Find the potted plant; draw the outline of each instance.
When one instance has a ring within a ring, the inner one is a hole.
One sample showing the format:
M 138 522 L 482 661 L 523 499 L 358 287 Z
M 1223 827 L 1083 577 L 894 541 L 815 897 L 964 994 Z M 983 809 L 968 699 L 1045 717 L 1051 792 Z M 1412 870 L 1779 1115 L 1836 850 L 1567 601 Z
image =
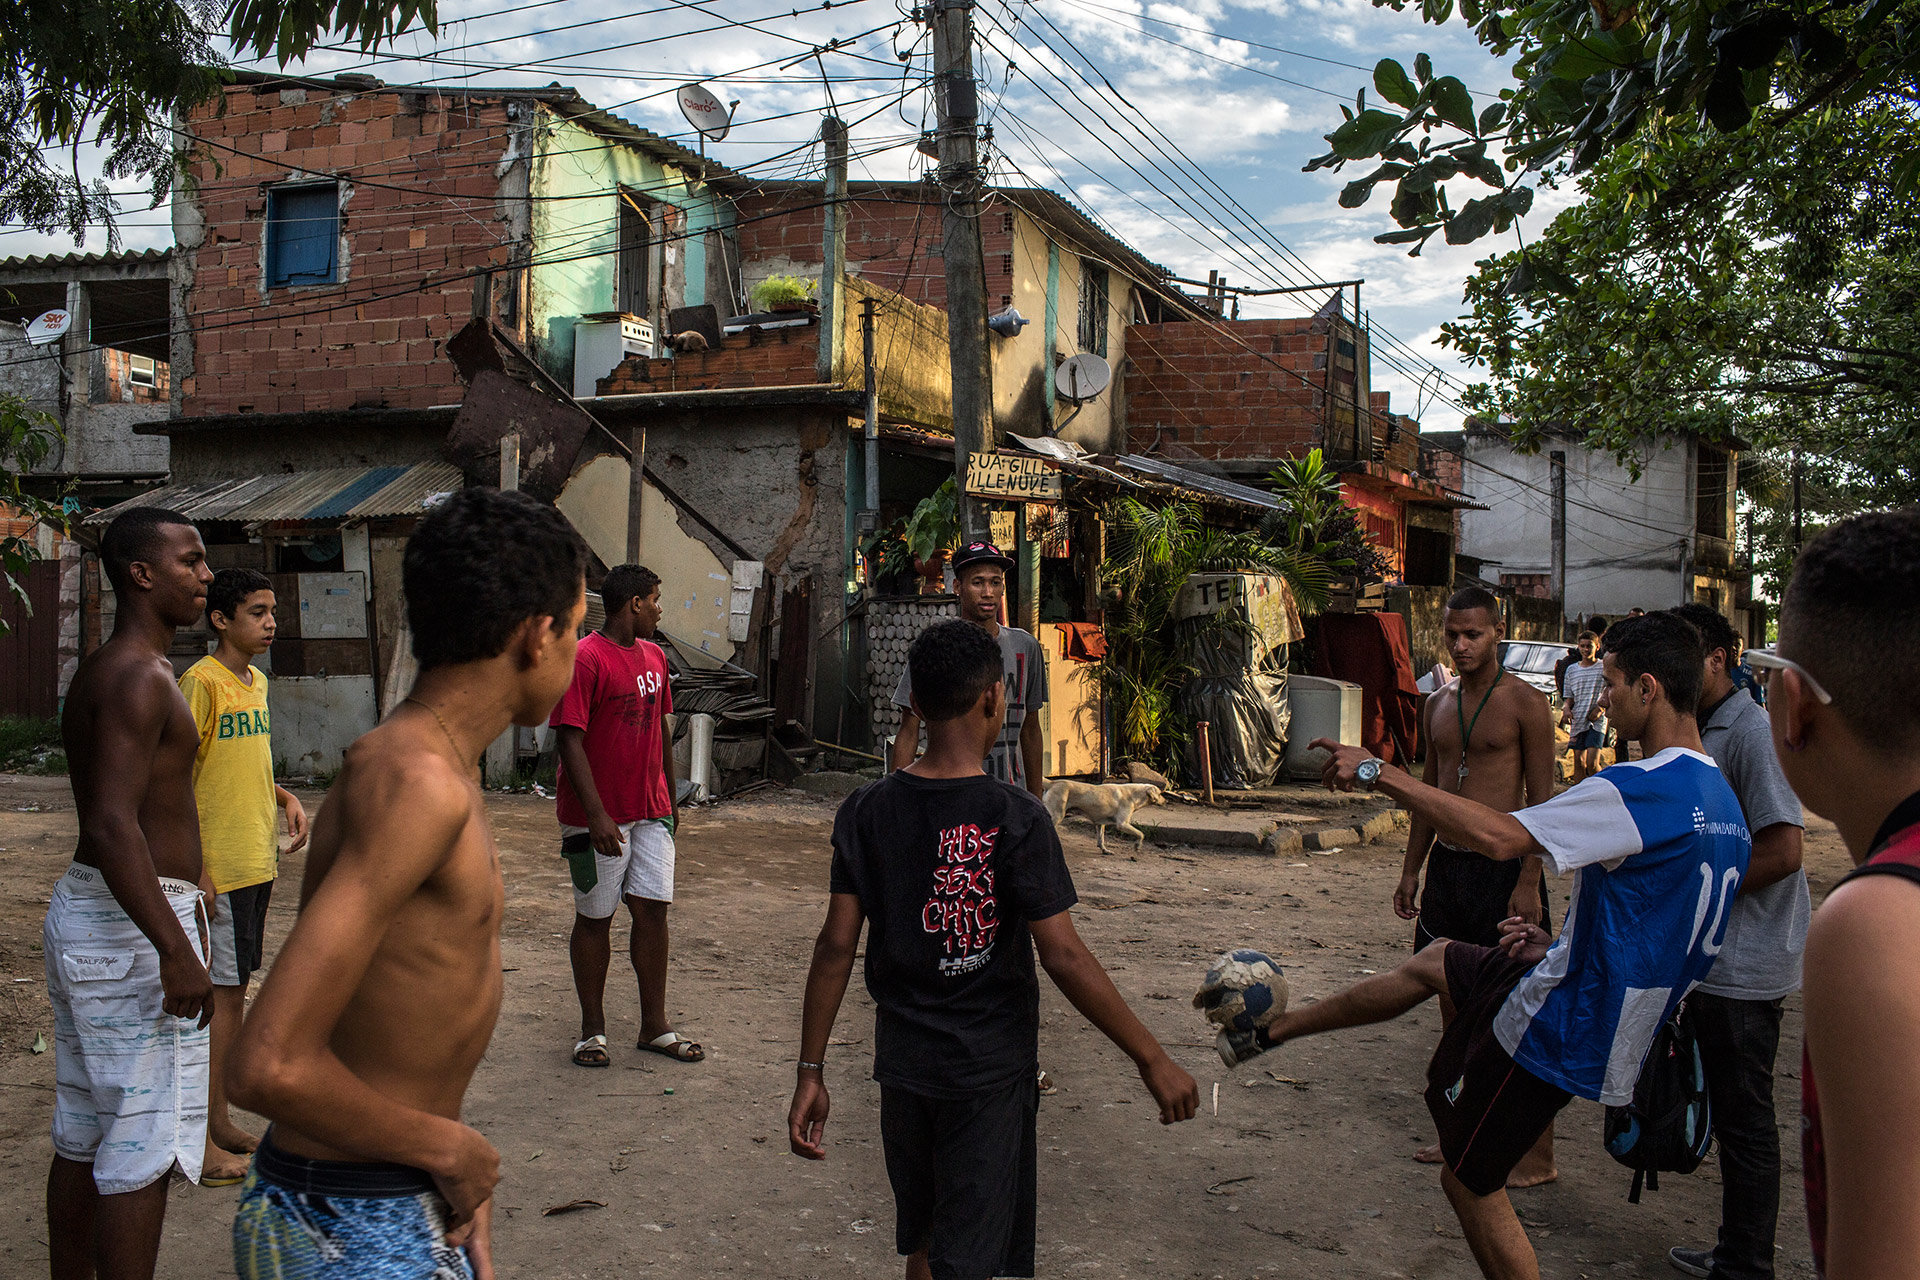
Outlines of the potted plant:
M 759 309 L 776 313 L 791 313 L 809 309 L 815 289 L 814 281 L 791 275 L 774 275 L 754 286 L 752 293 L 753 302 Z
M 923 579 L 922 594 L 938 594 L 943 589 L 945 567 L 959 534 L 957 505 L 954 480 L 950 477 L 932 494 L 918 504 L 908 518 L 903 535 L 915 570 Z

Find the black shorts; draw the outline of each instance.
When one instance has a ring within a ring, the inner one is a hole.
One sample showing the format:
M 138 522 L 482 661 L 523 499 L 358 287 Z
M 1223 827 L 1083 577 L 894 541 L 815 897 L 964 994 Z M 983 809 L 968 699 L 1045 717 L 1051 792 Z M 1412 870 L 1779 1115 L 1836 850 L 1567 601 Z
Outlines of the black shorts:
M 1426 875 L 1415 932 L 1415 950 L 1441 938 L 1487 947 L 1497 946 L 1500 941 L 1499 923 L 1510 915 L 1509 905 L 1521 872 L 1521 859 L 1498 860 L 1435 840 L 1427 858 Z M 1542 922 L 1550 929 L 1550 904 L 1543 876 L 1540 887 Z
M 1504 1188 L 1509 1175 L 1573 1095 L 1544 1081 L 1515 1063 L 1494 1034 L 1494 1021 L 1512 989 L 1531 966 L 1511 959 L 1499 950 L 1454 941 L 1447 946 L 1444 959 L 1449 995 L 1458 1012 L 1440 1040 L 1429 1067 L 1426 1100 L 1438 1131 L 1442 1153 L 1454 1176 L 1475 1195 L 1485 1196 Z
M 1003 1089 L 954 1099 L 935 1098 L 883 1084 L 881 1092 L 881 1131 L 888 1174 L 896 1202 L 896 1246 L 902 1257 L 926 1250 L 934 1280 L 986 1280 L 998 1276 L 1031 1277 L 1035 1271 L 1037 1079 L 1030 1070 Z
M 218 894 L 210 915 L 209 969 L 215 985 L 246 987 L 252 974 L 263 966 L 265 924 L 274 883 L 272 880 Z

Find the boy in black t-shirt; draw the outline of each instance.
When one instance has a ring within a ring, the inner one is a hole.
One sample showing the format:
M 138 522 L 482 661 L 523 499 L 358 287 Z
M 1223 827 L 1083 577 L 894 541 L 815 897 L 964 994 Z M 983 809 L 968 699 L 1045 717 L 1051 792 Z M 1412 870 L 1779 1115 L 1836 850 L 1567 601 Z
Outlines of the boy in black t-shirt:
M 908 655 L 915 713 L 928 727 L 928 750 L 918 761 L 850 795 L 836 817 L 829 911 L 808 976 L 797 1084 L 789 1116 L 790 1147 L 800 1156 L 822 1160 L 829 1099 L 822 1077 L 825 1050 L 849 979 L 863 923 L 870 921 L 865 977 L 877 1006 L 874 1075 L 882 1087 L 881 1136 L 897 1209 L 896 1242 L 910 1280 L 973 1280 L 1034 1274 L 1039 993 L 1033 953 L 1074 1006 L 1134 1061 L 1166 1125 L 1194 1116 L 1198 1087 L 1142 1026 L 1073 927 L 1069 912 L 1077 897 L 1050 819 L 1038 798 L 985 775 L 980 764 L 1000 731 L 1004 717 L 1000 646 L 977 626 L 956 619 L 927 628 Z

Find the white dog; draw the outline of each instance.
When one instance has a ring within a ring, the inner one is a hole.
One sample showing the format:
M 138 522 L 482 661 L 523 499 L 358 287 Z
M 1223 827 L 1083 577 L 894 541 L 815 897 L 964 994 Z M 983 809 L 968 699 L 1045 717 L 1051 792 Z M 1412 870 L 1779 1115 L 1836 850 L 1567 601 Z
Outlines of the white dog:
M 1109 826 L 1144 845 L 1145 833 L 1130 824 L 1135 808 L 1148 805 L 1164 805 L 1166 801 L 1160 788 L 1150 783 L 1108 783 L 1094 784 L 1062 779 L 1050 784 L 1044 794 L 1044 802 L 1057 827 L 1062 824 L 1068 812 L 1075 812 L 1098 827 L 1098 845 L 1106 853 L 1105 832 Z

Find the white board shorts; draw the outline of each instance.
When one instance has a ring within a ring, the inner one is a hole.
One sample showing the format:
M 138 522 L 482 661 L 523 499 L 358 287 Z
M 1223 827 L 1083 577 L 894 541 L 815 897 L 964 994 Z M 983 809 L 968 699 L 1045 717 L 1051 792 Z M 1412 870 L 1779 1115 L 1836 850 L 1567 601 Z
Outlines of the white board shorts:
M 120 907 L 98 869 L 74 863 L 55 887 L 43 931 L 47 988 L 53 1012 L 56 1083 L 52 1138 L 57 1155 L 92 1165 L 96 1190 L 105 1195 L 136 1191 L 167 1175 L 176 1164 L 192 1181 L 200 1178 L 206 1134 L 210 1034 L 193 1020 L 166 1014 L 157 950 Z M 202 961 L 206 962 L 205 918 L 197 885 L 163 877 L 158 883 Z
M 619 858 L 609 858 L 594 850 L 592 863 L 597 879 L 591 890 L 581 890 L 577 874 L 573 885 L 576 913 L 591 919 L 605 919 L 614 915 L 623 896 L 670 903 L 673 899 L 675 852 L 674 838 L 666 822 L 658 819 L 647 819 L 618 825 L 624 848 Z M 562 840 L 587 836 L 587 828 L 562 825 Z

